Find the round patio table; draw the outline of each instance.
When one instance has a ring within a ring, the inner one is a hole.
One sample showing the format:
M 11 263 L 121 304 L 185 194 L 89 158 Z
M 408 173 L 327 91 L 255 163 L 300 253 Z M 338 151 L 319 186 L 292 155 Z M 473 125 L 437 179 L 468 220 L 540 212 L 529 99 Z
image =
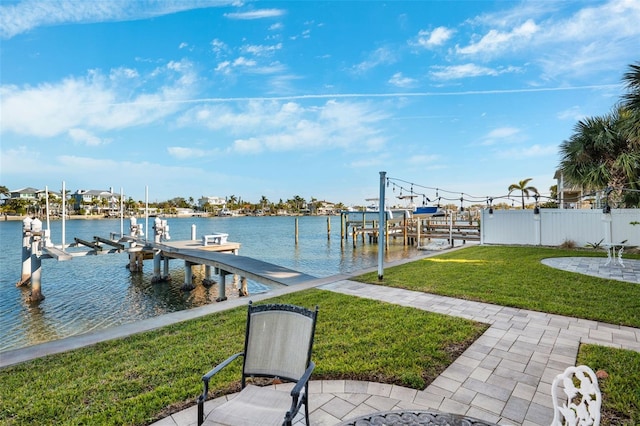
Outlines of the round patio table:
M 434 426 L 438 425 L 443 426 L 497 426 L 496 424 L 475 418 L 459 415 L 434 411 L 416 410 L 399 410 L 393 411 L 377 412 L 350 419 L 340 423 L 340 426 L 393 425 L 422 426 Z

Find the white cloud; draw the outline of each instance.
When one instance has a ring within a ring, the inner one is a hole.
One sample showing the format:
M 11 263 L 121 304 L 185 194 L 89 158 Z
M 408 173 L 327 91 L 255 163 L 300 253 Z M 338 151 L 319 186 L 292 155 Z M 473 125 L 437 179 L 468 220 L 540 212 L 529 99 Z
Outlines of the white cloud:
M 168 147 L 167 151 L 172 157 L 180 159 L 189 159 L 205 157 L 210 154 L 206 150 L 184 147 Z
M 196 0 L 192 1 L 170 0 L 161 1 L 145 0 L 95 1 L 75 0 L 60 0 L 56 1 L 44 0 L 27 0 L 14 4 L 3 3 L 0 7 L 0 37 L 9 38 L 38 27 L 45 26 L 59 25 L 69 23 L 87 23 L 125 21 L 143 19 L 170 14 L 186 10 L 208 7 L 222 6 L 233 4 L 236 0 Z
M 368 58 L 364 61 L 358 64 L 353 67 L 353 71 L 357 73 L 362 73 L 367 71 L 380 65 L 387 65 L 395 63 L 397 60 L 397 56 L 391 48 L 385 47 L 381 47 L 370 53 Z
M 109 76 L 110 80 L 114 81 L 118 81 L 122 79 L 133 79 L 139 77 L 138 71 L 134 69 L 121 67 L 122 68 L 111 69 Z
M 492 130 L 482 138 L 482 145 L 488 146 L 493 145 L 504 143 L 511 143 L 520 141 L 524 139 L 524 137 L 520 129 L 512 127 L 500 127 Z
M 284 15 L 285 11 L 281 9 L 261 9 L 253 11 L 232 13 L 225 13 L 224 16 L 230 19 L 245 20 L 251 20 L 269 18 L 279 17 Z
M 260 154 L 263 150 L 263 145 L 259 139 L 255 138 L 250 138 L 246 139 L 239 139 L 234 141 L 233 144 L 232 150 L 239 153 L 244 154 Z
M 276 51 L 282 49 L 282 45 L 283 44 L 279 43 L 275 45 L 246 45 L 241 47 L 240 50 L 241 52 L 251 54 L 257 56 L 267 56 L 272 54 Z
M 220 40 L 216 38 L 210 42 L 211 47 L 212 51 L 216 54 L 217 57 L 220 57 L 228 53 L 230 50 L 227 44 Z
M 84 144 L 88 146 L 97 146 L 108 143 L 108 141 L 100 138 L 83 129 L 73 128 L 68 130 L 68 134 L 74 142 L 78 142 Z
M 406 77 L 401 73 L 403 72 L 398 72 L 393 75 L 389 80 L 389 84 L 397 87 L 406 88 L 415 87 L 417 83 L 417 80 L 412 78 Z
M 235 67 L 253 67 L 258 63 L 254 60 L 246 58 L 241 56 L 235 59 L 232 64 Z
M 217 72 L 225 74 L 229 74 L 231 71 L 231 65 L 232 65 L 230 61 L 223 61 L 219 63 L 218 64 L 214 69 Z
M 526 44 L 540 29 L 530 18 L 525 23 L 506 32 L 502 32 L 498 30 L 492 29 L 478 41 L 465 47 L 456 46 L 456 53 L 463 55 L 494 54 L 497 52 L 502 53 L 506 50 Z
M 471 63 L 449 66 L 433 66 L 430 75 L 434 78 L 440 80 L 449 80 L 473 77 L 490 76 L 498 76 L 502 74 L 519 72 L 521 68 L 513 67 L 504 67 L 492 68 L 478 65 Z
M 276 151 L 332 149 L 336 148 L 366 151 L 379 149 L 386 142 L 386 138 L 378 127 L 378 123 L 388 117 L 387 113 L 377 109 L 368 103 L 343 102 L 329 101 L 320 106 L 306 108 L 297 102 L 282 102 L 253 100 L 235 107 L 228 105 L 209 105 L 192 109 L 179 120 L 180 125 L 185 126 L 199 124 L 211 129 L 237 136 L 230 150 L 243 153 L 254 153 L 263 150 Z
M 612 0 L 604 2 L 565 3 L 561 2 L 534 2 L 518 3 L 516 7 L 491 14 L 484 14 L 469 22 L 474 25 L 485 26 L 484 33 L 475 35 L 467 45 L 456 47 L 455 53 L 463 57 L 471 56 L 484 59 L 502 58 L 516 54 L 541 67 L 543 71 L 542 79 L 551 79 L 559 76 L 582 77 L 592 75 L 597 72 L 616 70 L 628 63 L 629 52 L 637 50 L 640 33 L 640 3 L 636 0 Z M 577 10 L 567 14 L 567 8 L 577 5 Z
M 5 132 L 42 137 L 49 137 L 66 133 L 73 129 L 80 129 L 92 133 L 99 131 L 131 127 L 152 122 L 175 112 L 180 108 L 179 102 L 188 98 L 193 94 L 196 79 L 190 63 L 185 62 L 170 62 L 166 65 L 155 69 L 147 75 L 141 77 L 136 70 L 120 69 L 106 76 L 98 71 L 91 71 L 84 77 L 69 77 L 56 83 L 42 83 L 37 86 L 26 86 L 6 85 L 0 86 L 0 108 L 3 112 L 0 132 Z M 165 78 L 173 82 L 169 85 L 157 85 L 158 81 L 164 82 Z
M 447 42 L 453 35 L 455 31 L 442 26 L 437 28 L 432 31 L 423 30 L 419 31 L 418 36 L 413 44 L 429 49 L 435 47 L 440 46 Z
M 499 158 L 503 158 L 511 160 L 518 160 L 530 158 L 544 157 L 556 155 L 558 153 L 558 149 L 557 145 L 549 145 L 545 146 L 536 144 L 531 146 L 498 151 L 496 154 Z
M 501 128 L 495 129 L 489 132 L 486 137 L 489 138 L 504 138 L 511 137 L 521 132 L 520 131 L 520 130 L 516 128 L 510 127 L 505 127 Z
M 561 112 L 557 113 L 557 117 L 562 120 L 568 120 L 577 122 L 577 121 L 581 120 L 587 116 L 581 112 L 581 108 L 578 106 L 574 106 Z

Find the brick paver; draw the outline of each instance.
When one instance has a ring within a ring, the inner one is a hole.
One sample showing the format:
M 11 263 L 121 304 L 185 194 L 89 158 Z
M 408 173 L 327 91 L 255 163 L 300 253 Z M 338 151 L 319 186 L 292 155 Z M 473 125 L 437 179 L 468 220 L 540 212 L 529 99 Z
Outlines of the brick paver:
M 467 301 L 403 290 L 400 298 L 397 290 L 388 295 L 378 286 L 345 280 L 324 285 L 320 288 L 360 297 L 376 299 L 411 307 L 469 319 L 490 324 L 490 328 L 478 339 L 424 391 L 430 398 L 420 394 L 414 399 L 434 409 L 459 413 L 502 424 L 519 425 L 549 425 L 553 416 L 551 407 L 550 386 L 553 378 L 567 367 L 574 365 L 580 343 L 587 342 L 640 351 L 640 329 L 621 327 L 609 324 L 477 302 Z

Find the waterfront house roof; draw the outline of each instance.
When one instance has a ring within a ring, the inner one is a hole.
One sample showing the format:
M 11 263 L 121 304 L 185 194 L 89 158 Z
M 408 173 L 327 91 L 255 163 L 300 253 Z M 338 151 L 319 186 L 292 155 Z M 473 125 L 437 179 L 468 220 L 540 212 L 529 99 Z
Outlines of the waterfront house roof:
M 39 190 L 35 188 L 30 187 L 27 187 L 23 188 L 9 191 L 13 194 L 13 193 L 20 194 L 35 194 L 40 191 Z

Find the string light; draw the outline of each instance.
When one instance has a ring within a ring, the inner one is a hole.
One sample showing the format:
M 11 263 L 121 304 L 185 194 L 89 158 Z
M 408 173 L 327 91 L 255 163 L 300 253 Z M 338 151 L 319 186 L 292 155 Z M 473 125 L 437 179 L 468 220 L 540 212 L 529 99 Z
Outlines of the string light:
M 428 191 L 435 190 L 435 196 L 432 200 L 437 201 L 439 207 L 442 200 L 450 202 L 460 201 L 461 205 L 461 211 L 464 211 L 464 203 L 475 204 L 484 202 L 488 199 L 495 200 L 505 199 L 511 201 L 511 207 L 515 208 L 515 199 L 509 194 L 498 196 L 476 196 L 463 192 L 446 190 L 438 187 L 431 187 L 407 181 L 401 179 L 388 177 L 387 182 L 388 186 L 390 181 L 395 193 L 396 185 L 400 191 L 400 195 L 407 192 L 414 196 L 421 196 L 429 202 L 432 202 L 426 194 L 415 189 L 423 189 Z M 556 200 L 553 197 L 537 194 L 538 198 L 544 198 L 550 200 Z M 448 197 L 442 194 L 452 194 L 452 196 Z M 494 207 L 491 204 L 490 208 Z

